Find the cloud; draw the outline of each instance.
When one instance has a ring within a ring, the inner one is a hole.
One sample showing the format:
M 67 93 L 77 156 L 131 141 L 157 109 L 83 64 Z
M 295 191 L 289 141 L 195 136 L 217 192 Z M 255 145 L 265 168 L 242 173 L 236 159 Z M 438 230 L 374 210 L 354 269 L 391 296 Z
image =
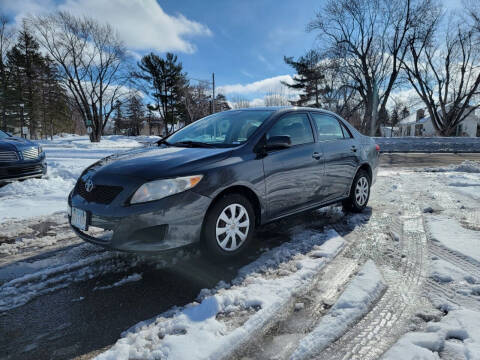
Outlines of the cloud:
M 281 81 L 283 81 L 290 84 L 294 82 L 290 75 L 281 75 L 246 84 L 238 84 L 219 86 L 219 93 L 222 93 L 226 95 L 231 94 L 240 94 L 244 95 L 258 93 L 264 93 L 281 88 L 282 86 Z
M 165 12 L 156 0 L 117 0 L 113 3 L 109 0 L 65 0 L 55 3 L 50 0 L 2 0 L 2 6 L 7 11 L 14 14 L 18 24 L 23 16 L 43 14 L 47 12 L 58 10 L 68 11 L 75 15 L 83 15 L 92 17 L 102 22 L 106 21 L 116 28 L 120 37 L 125 41 L 126 46 L 133 50 L 143 50 L 172 51 L 192 53 L 197 49 L 186 37 L 199 36 L 212 36 L 212 33 L 208 27 L 198 22 L 188 19 L 183 14 L 170 15 Z

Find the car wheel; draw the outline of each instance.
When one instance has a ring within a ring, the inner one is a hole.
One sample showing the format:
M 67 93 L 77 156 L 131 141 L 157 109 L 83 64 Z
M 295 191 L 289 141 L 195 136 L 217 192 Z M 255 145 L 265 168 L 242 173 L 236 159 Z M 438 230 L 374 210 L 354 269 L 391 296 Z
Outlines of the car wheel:
M 349 198 L 343 201 L 343 206 L 344 210 L 348 211 L 357 212 L 361 212 L 366 206 L 368 202 L 370 193 L 370 179 L 368 174 L 365 170 L 361 170 L 357 172 L 352 185 Z
M 212 257 L 219 260 L 231 258 L 239 255 L 247 248 L 251 240 L 255 225 L 255 216 L 253 208 L 249 200 L 240 194 L 230 194 L 223 197 L 218 201 L 214 205 L 208 212 L 203 231 L 203 249 L 207 256 Z

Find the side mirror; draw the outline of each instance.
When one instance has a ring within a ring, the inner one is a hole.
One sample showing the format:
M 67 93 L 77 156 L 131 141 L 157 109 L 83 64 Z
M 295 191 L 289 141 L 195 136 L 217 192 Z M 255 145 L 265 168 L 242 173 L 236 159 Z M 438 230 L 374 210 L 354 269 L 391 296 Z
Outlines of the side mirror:
M 273 136 L 268 139 L 264 147 L 265 150 L 277 150 L 289 148 L 291 145 L 291 140 L 290 136 L 283 135 L 281 136 Z

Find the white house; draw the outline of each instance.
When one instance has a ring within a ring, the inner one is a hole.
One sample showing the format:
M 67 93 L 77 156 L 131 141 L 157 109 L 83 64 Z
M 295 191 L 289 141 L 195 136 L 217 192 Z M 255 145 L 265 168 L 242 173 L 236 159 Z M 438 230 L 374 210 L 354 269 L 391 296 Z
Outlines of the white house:
M 395 136 L 425 136 L 429 137 L 437 135 L 434 127 L 429 115 L 425 116 L 426 111 L 422 109 L 401 120 L 398 124 L 398 130 Z M 474 112 L 472 112 L 458 125 L 455 132 L 454 136 L 473 137 L 480 137 L 480 117 Z

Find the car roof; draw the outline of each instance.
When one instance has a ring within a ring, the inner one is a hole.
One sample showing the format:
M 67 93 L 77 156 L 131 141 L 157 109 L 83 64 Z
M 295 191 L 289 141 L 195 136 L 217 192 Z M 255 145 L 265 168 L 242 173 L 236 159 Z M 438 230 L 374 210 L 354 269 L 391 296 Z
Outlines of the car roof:
M 248 108 L 232 109 L 228 111 L 253 111 L 264 110 L 262 111 L 268 110 L 273 111 L 276 113 L 286 112 L 293 111 L 310 111 L 326 113 L 332 115 L 339 117 L 341 117 L 339 115 L 335 113 L 325 109 L 309 107 L 287 106 L 265 106 L 261 107 L 250 107 Z

